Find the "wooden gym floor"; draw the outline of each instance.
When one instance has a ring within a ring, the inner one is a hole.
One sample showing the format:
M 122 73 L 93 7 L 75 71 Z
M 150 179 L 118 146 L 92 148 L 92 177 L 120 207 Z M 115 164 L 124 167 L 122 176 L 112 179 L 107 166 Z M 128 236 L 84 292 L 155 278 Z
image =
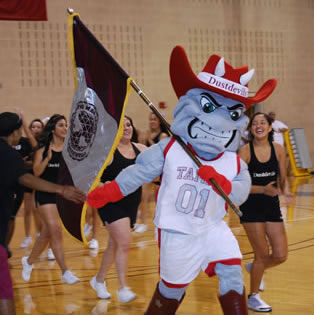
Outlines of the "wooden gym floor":
M 89 284 L 89 280 L 96 274 L 108 236 L 106 231 L 102 226 L 99 238 L 100 246 L 98 253 L 85 248 L 65 234 L 64 241 L 67 264 L 82 282 L 72 285 L 64 285 L 61 280 L 61 273 L 56 262 L 49 262 L 44 254 L 40 262 L 36 263 L 30 280 L 27 284 L 21 277 L 21 258 L 31 250 L 19 248 L 24 237 L 23 218 L 20 214 L 16 220 L 16 229 L 11 245 L 13 257 L 9 260 L 14 286 L 17 314 L 99 314 L 134 315 L 143 314 L 149 302 L 159 278 L 158 273 L 158 249 L 154 234 L 154 227 L 151 219 L 148 231 L 142 234 L 133 233 L 127 278 L 128 284 L 137 294 L 136 300 L 126 304 L 118 303 L 115 292 L 118 288 L 118 281 L 114 266 L 110 271 L 107 280 L 107 286 L 113 297 L 109 300 L 99 300 Z M 273 307 L 273 315 L 305 315 L 314 314 L 314 179 L 310 177 L 301 179 L 291 179 L 291 186 L 296 196 L 296 205 L 287 209 L 282 201 L 282 207 L 288 236 L 289 250 L 289 256 L 287 262 L 275 268 L 269 270 L 265 275 L 265 290 L 261 295 L 264 300 Z M 204 274 L 200 274 L 198 278 L 189 286 L 186 297 L 176 314 L 183 315 L 222 314 L 217 298 L 218 288 L 217 277 L 208 279 Z M 244 231 L 239 223 L 239 219 L 231 212 L 226 216 L 226 220 L 232 229 L 238 240 L 243 254 L 243 266 L 253 258 L 252 251 Z M 246 287 L 249 287 L 249 277 L 246 271 L 243 271 Z M 153 213 L 153 201 L 149 212 Z

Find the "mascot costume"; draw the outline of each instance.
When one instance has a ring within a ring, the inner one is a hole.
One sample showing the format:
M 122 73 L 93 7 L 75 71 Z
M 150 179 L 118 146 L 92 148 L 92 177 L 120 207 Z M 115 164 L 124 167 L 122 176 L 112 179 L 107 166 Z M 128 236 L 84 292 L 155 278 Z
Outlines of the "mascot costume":
M 226 202 L 212 185 L 210 179 L 215 179 L 235 205 L 240 205 L 247 199 L 250 189 L 251 181 L 247 166 L 236 154 L 242 134 L 248 123 L 248 117 L 243 113 L 254 103 L 261 102 L 271 94 L 277 84 L 275 79 L 268 80 L 259 90 L 254 97 L 248 97 L 247 84 L 255 72 L 246 66 L 235 69 L 217 55 L 212 55 L 201 73 L 196 76 L 191 68 L 185 52 L 181 45 L 173 49 L 170 61 L 170 75 L 173 87 L 179 99 L 174 112 L 174 120 L 170 131 L 181 138 L 203 164 L 199 169 L 173 136 L 162 140 L 139 155 L 135 164 L 125 169 L 111 182 L 91 192 L 87 200 L 90 205 L 98 208 L 109 202 L 115 202 L 134 191 L 140 186 L 161 175 L 161 184 L 158 194 L 154 222 L 156 226 L 160 251 L 160 280 L 145 314 L 150 315 L 160 314 L 167 315 L 174 314 L 182 301 L 189 283 L 195 279 L 202 269 L 208 276 L 218 275 L 219 279 L 220 303 L 225 315 L 233 315 L 248 314 L 241 264 L 242 256 L 236 239 L 223 219 L 227 210 Z

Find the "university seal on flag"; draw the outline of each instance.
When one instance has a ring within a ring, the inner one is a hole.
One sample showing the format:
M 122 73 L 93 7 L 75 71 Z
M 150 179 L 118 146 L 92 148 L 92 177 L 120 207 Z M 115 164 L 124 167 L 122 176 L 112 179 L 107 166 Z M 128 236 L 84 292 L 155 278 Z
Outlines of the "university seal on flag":
M 81 161 L 85 159 L 88 155 L 91 147 L 94 141 L 96 134 L 99 117 L 96 107 L 92 104 L 87 102 L 84 100 L 80 100 L 77 104 L 76 108 L 72 115 L 70 119 L 70 133 L 68 145 L 67 149 L 70 156 L 73 160 Z
M 97 186 L 101 175 L 111 160 L 123 132 L 124 111 L 127 100 L 131 90 L 131 79 L 128 75 L 80 20 L 79 15 L 77 13 L 69 15 L 70 35 L 70 40 L 69 44 L 74 68 L 75 90 L 69 120 L 69 126 L 62 153 L 63 161 L 60 169 L 58 183 L 62 185 L 74 185 L 86 193 Z M 75 204 L 57 195 L 57 205 L 60 217 L 64 226 L 73 237 L 88 245 L 83 229 L 85 219 L 87 204 Z

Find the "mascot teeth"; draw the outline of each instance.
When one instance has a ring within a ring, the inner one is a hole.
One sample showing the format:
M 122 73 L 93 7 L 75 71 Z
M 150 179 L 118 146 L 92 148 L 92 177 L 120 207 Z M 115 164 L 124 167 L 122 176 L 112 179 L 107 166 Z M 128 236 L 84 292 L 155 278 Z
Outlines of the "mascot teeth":
M 206 139 L 210 137 L 210 135 L 214 141 L 215 137 L 217 140 L 226 144 L 229 142 L 233 135 L 233 131 L 231 130 L 226 131 L 226 130 L 222 131 L 216 130 L 209 126 L 205 123 L 197 119 L 194 119 L 190 124 L 188 130 L 189 128 L 189 133 L 191 138 L 196 139 L 202 139 L 202 138 Z

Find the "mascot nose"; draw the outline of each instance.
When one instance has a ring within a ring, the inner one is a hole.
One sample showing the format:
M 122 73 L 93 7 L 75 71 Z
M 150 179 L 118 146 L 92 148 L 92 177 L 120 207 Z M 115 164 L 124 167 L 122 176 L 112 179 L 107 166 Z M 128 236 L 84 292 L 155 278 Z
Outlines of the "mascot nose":
M 218 108 L 214 111 L 216 112 L 215 119 L 212 119 L 212 121 L 211 126 L 215 128 L 214 126 L 216 126 L 218 130 L 223 128 L 223 129 L 227 130 L 230 129 L 234 129 L 234 121 L 231 119 L 229 111 L 224 107 L 219 107 L 221 108 Z

